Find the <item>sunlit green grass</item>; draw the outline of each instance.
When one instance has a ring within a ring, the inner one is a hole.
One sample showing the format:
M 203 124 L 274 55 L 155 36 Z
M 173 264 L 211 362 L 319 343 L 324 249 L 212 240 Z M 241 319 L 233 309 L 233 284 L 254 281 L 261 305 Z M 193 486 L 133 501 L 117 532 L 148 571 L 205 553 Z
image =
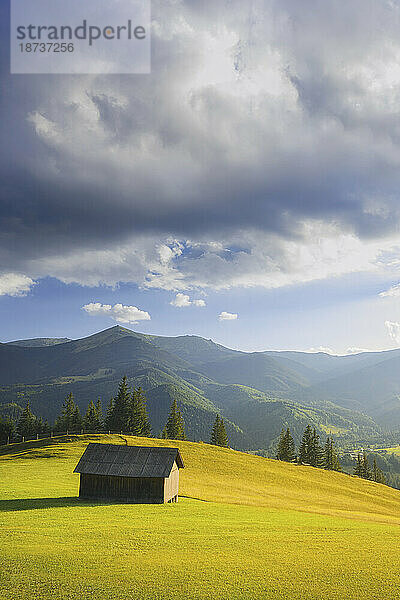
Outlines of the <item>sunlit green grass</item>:
M 386 450 L 386 452 L 393 454 L 400 455 L 400 446 L 394 446 L 396 447 L 384 448 L 380 450 Z
M 328 473 L 309 467 L 298 467 L 211 446 L 186 442 L 166 443 L 174 446 L 179 445 L 187 467 L 181 472 L 180 499 L 178 504 L 156 505 L 102 504 L 80 502 L 77 498 L 78 477 L 71 472 L 90 438 L 86 436 L 47 445 L 14 446 L 11 453 L 0 456 L 0 599 L 127 599 L 278 599 L 399 599 L 400 492 L 375 484 L 344 475 Z M 131 444 L 165 443 L 160 441 L 129 438 Z M 125 442 L 118 436 L 103 436 L 96 441 Z

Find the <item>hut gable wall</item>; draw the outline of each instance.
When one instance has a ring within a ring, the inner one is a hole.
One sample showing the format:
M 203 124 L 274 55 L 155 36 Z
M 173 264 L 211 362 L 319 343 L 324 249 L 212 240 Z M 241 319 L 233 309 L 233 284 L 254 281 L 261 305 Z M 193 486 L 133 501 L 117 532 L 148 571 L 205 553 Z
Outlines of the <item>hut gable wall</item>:
M 179 485 L 179 469 L 175 460 L 169 476 L 164 479 L 164 502 L 168 502 L 172 500 L 177 501 L 178 497 Z

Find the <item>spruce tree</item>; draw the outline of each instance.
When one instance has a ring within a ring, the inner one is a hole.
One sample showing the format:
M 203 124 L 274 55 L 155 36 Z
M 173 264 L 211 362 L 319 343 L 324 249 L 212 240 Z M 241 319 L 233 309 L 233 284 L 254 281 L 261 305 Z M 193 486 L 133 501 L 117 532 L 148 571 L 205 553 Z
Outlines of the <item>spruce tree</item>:
M 298 460 L 301 465 L 303 463 L 312 465 L 313 455 L 313 431 L 311 425 L 307 425 L 307 426 L 303 434 L 299 449 L 299 455 Z
M 376 459 L 375 456 L 373 460 L 372 477 L 373 481 L 377 482 L 378 471 L 377 462 L 376 464 Z
M 281 432 L 279 441 L 278 442 L 277 453 L 276 458 L 279 460 L 289 462 L 294 462 L 295 458 L 295 446 L 294 441 L 289 428 L 288 427 L 285 431 L 284 427 Z
M 324 468 L 328 470 L 333 470 L 333 457 L 332 452 L 333 448 L 331 444 L 331 441 L 329 437 L 327 437 L 324 447 Z
M 90 401 L 85 416 L 83 420 L 83 428 L 88 431 L 99 431 L 101 428 L 101 423 L 99 415 L 98 405 L 95 405 L 93 401 Z
M 165 428 L 165 432 L 163 432 L 163 437 L 165 434 L 165 439 L 185 440 L 184 423 L 183 418 L 181 413 L 177 406 L 177 402 L 175 398 L 171 405 L 170 411 L 167 422 Z
M 113 418 L 114 402 L 114 398 L 110 398 L 110 400 L 106 410 L 106 414 L 104 422 L 104 427 L 106 431 L 110 431 L 112 430 Z
M 75 407 L 73 414 L 71 431 L 78 432 L 82 430 L 83 426 L 83 421 L 79 408 L 76 404 Z
M 129 386 L 127 382 L 127 378 L 125 375 L 119 384 L 118 393 L 113 402 L 112 411 L 109 420 L 109 430 L 123 431 L 127 431 L 129 427 L 128 425 L 129 417 L 129 410 L 131 399 L 131 395 Z
M 374 482 L 386 484 L 385 476 L 382 470 L 378 467 L 376 462 L 376 458 L 374 456 L 373 462 L 372 477 Z
M 339 472 L 341 472 L 342 468 L 340 462 L 339 457 L 336 450 L 334 441 L 332 439 L 331 441 L 331 447 L 332 461 L 333 467 L 332 465 L 332 470 Z
M 212 428 L 211 437 L 211 444 L 216 445 L 218 445 L 219 427 L 220 419 L 218 413 L 217 415 Z
M 219 430 L 219 446 L 224 447 L 228 447 L 229 443 L 229 442 L 225 426 L 224 421 L 221 417 L 220 419 Z
M 331 438 L 327 437 L 324 447 L 323 456 L 323 464 L 324 468 L 328 470 L 341 471 L 341 467 L 334 444 L 334 442 Z
M 97 401 L 96 406 L 96 413 L 97 419 L 99 426 L 99 430 L 101 430 L 103 425 L 103 422 L 102 405 L 100 397 Z
M 71 392 L 65 400 L 62 408 L 61 413 L 57 418 L 55 424 L 55 429 L 60 432 L 68 432 L 73 430 L 76 426 L 77 415 L 76 412 L 76 406 L 72 392 Z
M 48 422 L 42 419 L 44 418 L 40 417 L 36 419 L 36 433 L 42 434 L 44 433 L 48 433 L 50 432 L 50 428 Z
M 25 407 L 22 412 L 17 425 L 17 433 L 22 436 L 26 437 L 31 436 L 37 433 L 37 420 L 35 415 L 31 412 L 29 400 L 28 400 Z
M 320 444 L 319 437 L 317 433 L 315 427 L 312 432 L 311 443 L 310 464 L 315 467 L 323 467 L 324 463 L 323 450 Z
M 9 416 L 4 416 L 0 415 L 0 444 L 6 444 L 10 440 L 11 440 L 15 431 L 16 425 L 15 421 Z
M 217 414 L 212 430 L 211 435 L 211 444 L 217 445 L 223 447 L 228 447 L 228 438 L 225 427 L 223 419 Z
M 141 387 L 133 390 L 129 406 L 128 425 L 129 430 L 133 435 L 140 436 L 150 436 L 151 432 L 151 428 L 147 411 L 147 403 L 143 389 Z
M 362 477 L 366 479 L 370 479 L 372 478 L 372 474 L 367 455 L 365 451 L 363 453 L 362 461 L 363 473 Z
M 356 464 L 354 468 L 353 473 L 353 474 L 359 477 L 363 477 L 363 467 L 362 458 L 360 454 L 357 455 Z

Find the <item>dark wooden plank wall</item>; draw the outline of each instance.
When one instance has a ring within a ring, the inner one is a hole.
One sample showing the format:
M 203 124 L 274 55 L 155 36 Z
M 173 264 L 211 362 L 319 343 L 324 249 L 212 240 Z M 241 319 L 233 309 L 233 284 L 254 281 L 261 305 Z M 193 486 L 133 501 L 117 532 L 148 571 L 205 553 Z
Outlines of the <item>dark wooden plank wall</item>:
M 84 474 L 80 474 L 80 484 L 79 497 L 86 499 L 110 499 L 141 503 L 164 503 L 164 478 L 137 478 Z

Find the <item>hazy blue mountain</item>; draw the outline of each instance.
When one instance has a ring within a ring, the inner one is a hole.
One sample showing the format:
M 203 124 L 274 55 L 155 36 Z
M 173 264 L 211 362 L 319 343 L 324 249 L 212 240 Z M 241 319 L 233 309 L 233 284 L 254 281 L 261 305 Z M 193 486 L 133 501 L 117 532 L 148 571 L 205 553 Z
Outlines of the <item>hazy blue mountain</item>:
M 390 354 L 385 360 L 381 360 L 375 364 L 371 364 L 357 368 L 353 371 L 338 375 L 311 388 L 314 397 L 324 397 L 349 408 L 361 411 L 373 417 L 379 423 L 388 427 L 398 427 L 400 423 L 400 355 Z
M 273 394 L 282 394 L 295 393 L 300 389 L 308 386 L 309 382 L 300 371 L 300 369 L 296 372 L 277 360 L 262 353 L 248 353 L 226 358 L 218 361 L 212 360 L 202 364 L 198 367 L 200 371 L 212 379 L 220 383 L 228 384 L 233 383 L 245 385 L 251 387 Z

